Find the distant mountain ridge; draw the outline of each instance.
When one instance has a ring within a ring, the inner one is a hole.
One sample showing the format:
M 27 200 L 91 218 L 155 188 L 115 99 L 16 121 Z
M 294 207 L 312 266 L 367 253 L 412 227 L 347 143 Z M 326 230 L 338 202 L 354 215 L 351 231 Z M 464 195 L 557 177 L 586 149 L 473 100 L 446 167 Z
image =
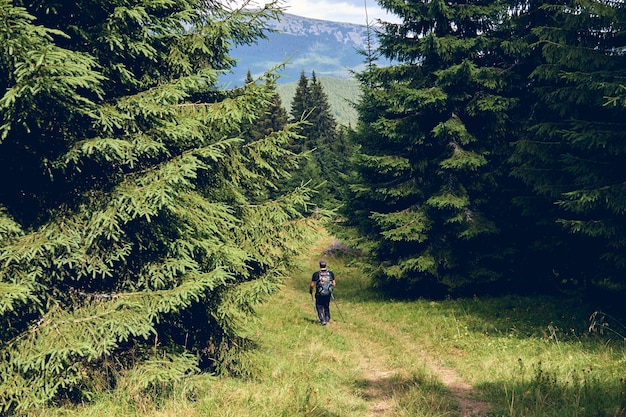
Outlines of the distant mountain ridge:
M 272 29 L 278 30 L 285 34 L 295 36 L 305 36 L 334 37 L 337 42 L 365 49 L 367 44 L 367 27 L 364 25 L 359 25 L 351 23 L 345 23 L 306 18 L 290 14 L 284 14 L 281 20 L 272 22 Z
M 279 83 L 296 82 L 303 70 L 308 77 L 313 70 L 319 76 L 335 77 L 347 79 L 352 77 L 352 72 L 364 69 L 364 56 L 358 52 L 366 49 L 367 45 L 368 28 L 365 24 L 361 25 L 306 18 L 290 14 L 285 14 L 278 20 L 271 21 L 269 26 L 279 33 L 268 33 L 268 39 L 249 46 L 240 46 L 233 49 L 232 54 L 239 61 L 232 74 L 224 74 L 219 81 L 230 87 L 242 85 L 248 71 L 255 77 L 275 66 L 288 61 L 287 67 L 279 72 L 280 76 Z M 377 39 L 372 34 L 372 43 Z

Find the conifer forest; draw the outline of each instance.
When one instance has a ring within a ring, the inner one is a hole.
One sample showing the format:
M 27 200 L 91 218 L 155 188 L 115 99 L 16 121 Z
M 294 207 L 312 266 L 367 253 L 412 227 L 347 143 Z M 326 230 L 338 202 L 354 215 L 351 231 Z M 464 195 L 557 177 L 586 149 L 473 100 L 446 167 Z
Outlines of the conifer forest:
M 317 223 L 327 220 L 330 231 L 361 255 L 377 291 L 401 297 L 459 297 L 479 294 L 580 292 L 590 297 L 617 299 L 626 291 L 626 3 L 612 0 L 376 0 L 381 6 L 401 18 L 401 23 L 382 23 L 369 29 L 380 45 L 362 52 L 367 70 L 355 74 L 360 90 L 357 125 L 338 125 L 315 71 L 301 74 L 292 103 L 282 103 L 276 91 L 277 67 L 230 90 L 219 88 L 218 75 L 236 64 L 228 52 L 236 45 L 253 44 L 267 35 L 267 22 L 283 13 L 279 0 L 252 9 L 227 0 L 0 0 L 0 414 L 18 414 L 58 400 L 88 401 L 98 390 L 114 386 L 119 375 L 133 375 L 145 384 L 176 380 L 192 372 L 235 373 L 249 343 L 237 325 L 278 290 L 294 265 L 296 255 L 314 239 Z M 378 65 L 381 56 L 394 64 Z

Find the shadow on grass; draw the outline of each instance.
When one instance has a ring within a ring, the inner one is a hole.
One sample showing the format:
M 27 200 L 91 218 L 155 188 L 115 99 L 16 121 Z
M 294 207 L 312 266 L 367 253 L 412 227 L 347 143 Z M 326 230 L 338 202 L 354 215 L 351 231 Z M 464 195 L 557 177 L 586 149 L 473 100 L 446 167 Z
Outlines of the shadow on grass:
M 314 314 L 312 313 L 311 317 L 305 316 L 304 318 L 303 316 L 303 321 L 310 324 L 320 324 L 318 319 L 312 315 Z
M 590 318 L 596 310 L 594 306 L 583 302 L 579 299 L 561 296 L 534 295 L 534 296 L 507 295 L 496 297 L 467 298 L 437 302 L 437 315 L 460 318 L 469 331 L 486 335 L 501 336 L 518 339 L 535 338 L 542 339 L 556 344 L 563 343 L 573 343 L 583 346 L 589 352 L 604 351 L 608 345 L 614 342 L 622 350 L 623 338 L 618 334 L 601 334 L 590 331 Z
M 454 415 L 449 413 L 456 408 L 455 401 L 447 390 L 440 383 L 430 379 L 417 376 L 403 376 L 387 371 L 371 372 L 364 378 L 353 381 L 353 387 L 359 396 L 367 401 L 369 405 L 369 415 L 393 415 L 394 410 L 402 410 L 405 415 L 439 415 Z
M 412 328 L 419 323 L 423 329 L 432 328 L 444 345 L 455 346 L 460 343 L 462 348 L 476 349 L 481 345 L 471 335 L 479 335 L 480 339 L 501 338 L 517 340 L 538 339 L 548 347 L 553 346 L 555 351 L 544 349 L 554 369 L 563 368 L 558 372 L 541 368 L 541 364 L 526 364 L 525 374 L 515 375 L 514 368 L 509 380 L 494 380 L 474 386 L 493 401 L 494 406 L 501 407 L 500 415 L 523 416 L 609 416 L 626 417 L 626 378 L 620 378 L 605 370 L 571 370 L 577 365 L 557 363 L 567 343 L 574 354 L 588 355 L 587 361 L 605 361 L 621 368 L 626 354 L 625 339 L 618 334 L 613 337 L 590 333 L 590 316 L 602 307 L 579 296 L 551 295 L 509 295 L 430 300 L 428 299 L 396 301 L 394 308 L 365 310 L 359 311 L 376 311 L 377 319 L 391 323 L 410 323 L 405 328 Z M 438 389 L 418 379 L 378 374 L 354 382 L 354 388 L 374 407 L 379 401 L 382 407 L 389 407 L 401 401 L 406 408 L 413 398 L 428 395 Z M 340 308 L 350 321 L 350 303 L 387 303 L 395 300 L 376 292 L 369 278 L 346 257 L 325 256 L 338 281 L 335 295 Z M 309 274 L 307 279 L 303 275 L 299 283 L 291 282 L 297 291 L 308 292 Z M 618 329 L 626 334 L 626 326 L 612 323 L 603 330 Z
M 614 379 L 609 380 L 596 376 L 592 368 L 572 373 L 566 377 L 558 376 L 555 372 L 543 369 L 540 363 L 533 365 L 534 376 L 528 381 L 497 381 L 480 384 L 477 388 L 494 398 L 507 398 L 508 415 L 525 416 L 607 416 L 622 417 L 626 416 L 626 380 L 622 378 L 618 381 Z
M 558 343 L 565 343 L 569 342 L 581 344 L 591 352 L 606 349 L 603 345 L 614 342 L 621 344 L 625 338 L 620 334 L 609 334 L 601 335 L 590 333 L 590 317 L 597 311 L 602 310 L 601 306 L 588 302 L 584 302 L 581 298 L 563 295 L 510 295 L 472 297 L 432 300 L 425 298 L 401 301 L 414 305 L 419 314 L 434 314 L 433 319 L 441 318 L 461 318 L 468 331 L 488 335 L 504 336 L 520 339 L 534 337 Z M 324 257 L 328 260 L 329 267 L 335 274 L 337 285 L 334 294 L 340 309 L 349 313 L 349 303 L 385 303 L 398 301 L 375 288 L 370 277 L 365 276 L 354 257 L 342 254 L 338 255 L 329 254 L 324 250 L 312 259 Z M 292 287 L 306 297 L 312 271 L 302 271 L 298 278 L 291 281 Z M 604 326 L 614 331 L 618 329 L 626 336 L 626 325 L 611 322 L 611 326 Z M 427 307 L 431 303 L 436 303 L 437 309 Z M 346 309 L 341 308 L 345 303 Z

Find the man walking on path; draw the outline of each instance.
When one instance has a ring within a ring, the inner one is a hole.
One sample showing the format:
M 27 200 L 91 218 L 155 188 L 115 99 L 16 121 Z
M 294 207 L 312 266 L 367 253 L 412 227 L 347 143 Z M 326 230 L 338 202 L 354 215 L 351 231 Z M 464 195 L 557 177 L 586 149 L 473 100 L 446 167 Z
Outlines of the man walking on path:
M 319 262 L 320 269 L 313 274 L 310 284 L 309 293 L 312 294 L 315 289 L 315 305 L 319 320 L 322 325 L 326 325 L 330 320 L 330 311 L 329 306 L 332 295 L 332 291 L 335 286 L 335 278 L 333 272 L 327 269 L 327 263 L 325 259 L 321 259 Z

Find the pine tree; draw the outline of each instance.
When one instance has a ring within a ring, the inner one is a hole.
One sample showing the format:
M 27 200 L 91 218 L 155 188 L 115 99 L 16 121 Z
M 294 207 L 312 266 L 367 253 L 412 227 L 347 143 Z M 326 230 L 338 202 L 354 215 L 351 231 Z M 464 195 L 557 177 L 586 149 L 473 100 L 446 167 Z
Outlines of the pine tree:
M 268 78 L 266 81 L 266 87 L 273 93 L 264 113 L 256 123 L 256 129 L 257 133 L 255 137 L 260 138 L 271 134 L 283 130 L 288 121 L 288 115 L 282 103 L 281 97 L 276 90 L 276 85 L 274 80 Z
M 507 240 L 505 230 L 511 224 L 507 172 L 503 165 L 508 155 L 507 148 L 510 117 L 517 103 L 510 90 L 507 68 L 515 61 L 502 46 L 506 40 L 498 30 L 507 17 L 507 5 L 503 2 L 402 2 L 381 0 L 380 4 L 403 19 L 401 24 L 386 24 L 380 36 L 382 55 L 399 63 L 388 67 L 370 66 L 369 70 L 359 75 L 363 88 L 363 98 L 358 108 L 360 120 L 355 141 L 361 149 L 356 158 L 351 201 L 346 211 L 349 221 L 364 234 L 377 261 L 373 274 L 381 285 L 391 287 L 406 295 L 408 290 L 437 292 L 489 283 L 500 278 L 502 264 L 514 245 Z
M 319 195 L 313 197 L 313 202 L 319 207 L 326 209 L 336 208 L 341 202 L 342 187 L 340 178 L 346 169 L 348 158 L 352 148 L 347 142 L 348 135 L 338 135 L 337 123 L 332 113 L 328 97 L 320 81 L 313 71 L 310 79 L 302 72 L 292 101 L 290 114 L 292 122 L 305 121 L 300 131 L 301 138 L 293 144 L 291 149 L 295 152 L 312 152 L 301 171 L 294 177 L 293 182 L 322 184 Z
M 19 414 L 58 399 L 87 400 L 96 390 L 134 381 L 141 389 L 169 382 L 203 368 L 215 371 L 238 370 L 237 349 L 246 345 L 238 331 L 241 320 L 280 285 L 295 250 L 311 236 L 307 223 L 300 215 L 308 200 L 308 190 L 299 188 L 269 201 L 266 188 L 286 173 L 293 155 L 285 148 L 296 136 L 296 126 L 289 125 L 260 139 L 247 138 L 240 127 L 261 117 L 276 93 L 267 85 L 251 83 L 232 93 L 214 88 L 218 72 L 233 64 L 227 48 L 263 36 L 265 22 L 280 13 L 273 2 L 259 10 L 230 10 L 227 3 L 185 0 L 148 2 L 130 1 L 37 2 L 0 0 L 0 78 L 3 87 L 0 98 L 0 171 L 5 180 L 0 186 L 0 411 Z
M 327 95 L 320 81 L 313 70 L 309 85 L 309 117 L 307 120 L 310 124 L 306 130 L 307 136 L 313 138 L 312 142 L 314 146 L 323 150 L 327 151 L 331 149 L 336 140 L 337 128 L 337 124 L 331 110 Z
M 290 109 L 290 121 L 300 121 L 305 120 L 308 118 L 310 110 L 310 92 L 309 81 L 304 71 L 302 71 L 296 87 L 295 93 L 292 99 Z M 307 138 L 305 129 L 307 125 L 303 125 L 301 129 L 301 134 L 299 138 L 291 144 L 291 148 L 294 152 L 299 154 L 308 149 L 310 150 L 310 145 Z
M 616 2 L 578 0 L 562 2 L 546 1 L 542 8 L 551 18 L 533 27 L 541 59 L 530 76 L 534 100 L 527 136 L 516 143 L 516 151 L 512 159 L 516 166 L 514 173 L 532 187 L 534 193 L 530 198 L 518 199 L 528 214 L 541 228 L 550 230 L 537 239 L 534 245 L 541 248 L 549 261 L 545 262 L 561 281 L 577 282 L 578 284 L 608 282 L 624 284 L 624 270 L 626 266 L 626 220 L 624 216 L 626 204 L 626 172 L 621 165 L 626 151 L 626 128 L 623 108 L 607 105 L 607 97 L 618 95 L 626 73 L 626 57 L 623 53 L 625 16 L 623 3 Z

